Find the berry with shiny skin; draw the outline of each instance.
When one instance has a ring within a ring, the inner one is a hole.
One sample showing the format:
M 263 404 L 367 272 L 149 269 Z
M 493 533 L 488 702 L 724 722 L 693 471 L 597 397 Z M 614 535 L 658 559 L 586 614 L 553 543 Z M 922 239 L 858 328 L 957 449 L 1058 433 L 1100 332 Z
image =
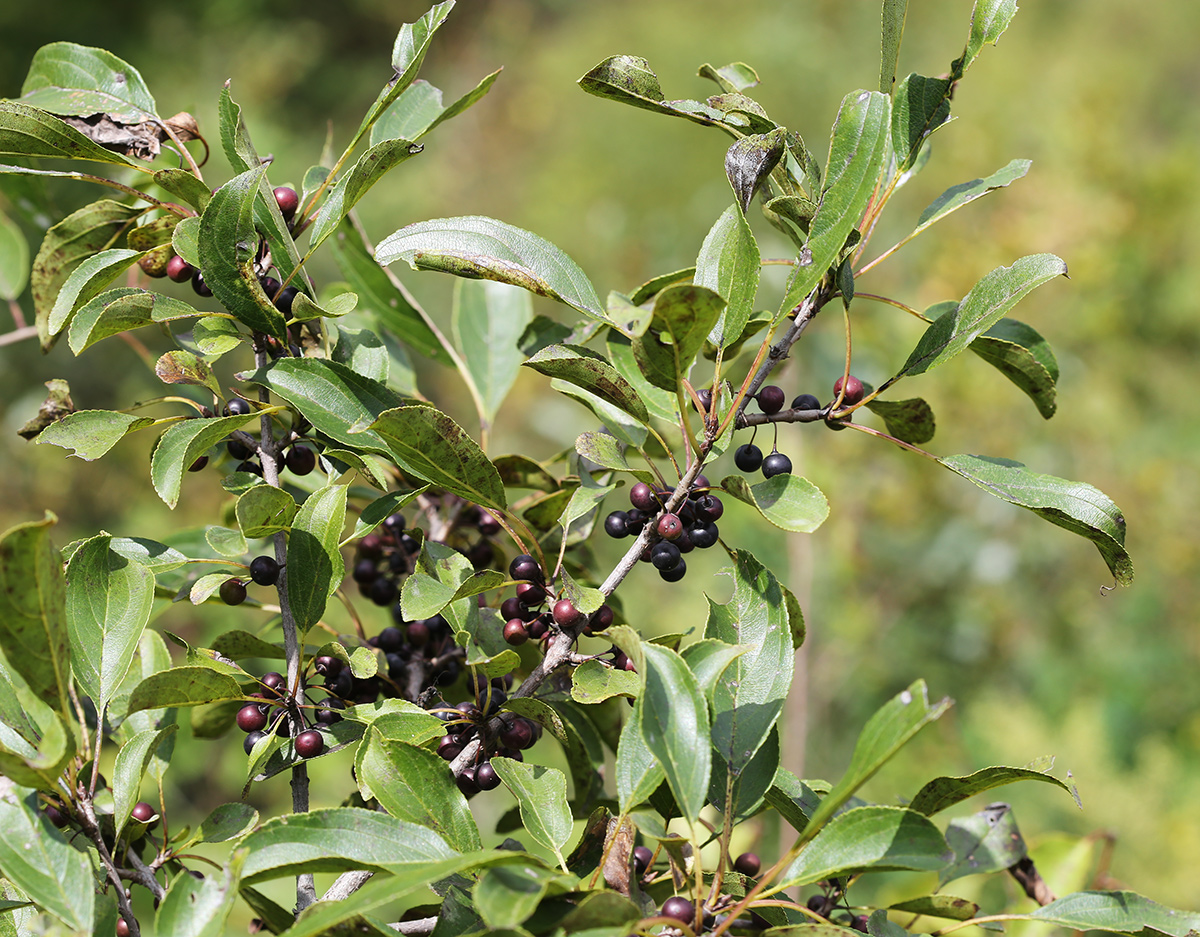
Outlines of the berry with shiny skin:
M 572 627 L 578 623 L 583 616 L 570 600 L 564 598 L 556 602 L 553 607 L 552 614 L 556 623 L 563 627 Z
M 443 736 L 438 745 L 437 752 L 438 756 L 447 761 L 451 761 L 461 753 L 463 746 L 454 735 L 447 734 Z
M 734 454 L 735 465 L 743 472 L 752 472 L 759 469 L 763 461 L 762 450 L 752 443 L 748 443 L 738 447 Z
M 277 582 L 281 568 L 274 558 L 265 555 L 261 555 L 252 560 L 249 566 L 250 575 L 254 582 L 260 585 L 269 586 L 273 585 Z
M 236 720 L 238 727 L 245 733 L 262 730 L 267 725 L 267 715 L 260 709 L 258 704 L 251 703 L 244 706 L 237 713 Z
M 669 571 L 675 569 L 682 560 L 681 552 L 676 544 L 667 542 L 658 542 L 651 549 L 651 564 L 660 571 Z
M 661 915 L 691 925 L 695 918 L 695 907 L 692 902 L 681 896 L 672 896 L 665 901 L 661 909 Z
M 221 599 L 226 605 L 235 606 L 244 602 L 247 596 L 245 585 L 240 579 L 232 578 L 227 580 L 220 586 L 219 593 Z
M 516 597 L 521 606 L 527 609 L 539 606 L 545 599 L 547 594 L 545 588 L 541 584 L 524 582 L 517 585 L 516 590 Z
M 849 375 L 845 383 L 845 389 L 843 401 L 843 405 L 853 405 L 858 403 L 864 398 L 865 390 L 862 381 L 853 375 Z M 842 392 L 843 388 L 843 380 L 840 376 L 834 384 L 834 392 L 835 396 Z
M 207 465 L 209 461 L 209 457 L 206 455 L 202 455 L 195 460 L 188 468 L 188 472 L 198 472 L 204 469 Z
M 713 494 L 704 494 L 695 500 L 694 505 L 695 518 L 698 523 L 716 522 L 723 514 L 724 509 L 722 500 Z
M 525 622 L 518 618 L 507 620 L 503 628 L 503 637 L 506 642 L 513 646 L 519 646 L 525 643 L 529 638 L 529 634 Z
M 224 408 L 226 415 L 232 416 L 237 415 L 247 415 L 251 413 L 252 407 L 248 401 L 240 397 L 232 397 Z
M 154 816 L 156 812 L 152 806 L 148 803 L 143 801 L 138 801 L 133 807 L 131 811 L 131 818 L 139 822 L 144 823 L 149 822 Z
M 606 518 L 604 524 L 605 531 L 608 536 L 616 539 L 620 539 L 629 535 L 628 524 L 628 516 L 626 511 L 617 510 L 610 513 Z
M 315 671 L 325 676 L 329 679 L 335 678 L 343 670 L 343 663 L 339 658 L 325 655 L 316 657 L 313 662 Z
M 664 581 L 672 583 L 680 581 L 687 572 L 686 562 L 681 558 L 676 566 L 668 570 L 659 570 L 659 575 Z
M 119 917 L 116 926 L 116 933 L 117 937 L 127 937 L 131 932 L 128 922 L 123 917 Z
M 745 852 L 736 858 L 733 865 L 734 870 L 748 877 L 752 877 L 757 875 L 761 868 L 761 863 L 759 858 L 754 852 Z
M 299 195 L 292 187 L 281 186 L 274 189 L 273 194 L 284 220 L 289 221 L 293 218 L 299 206 Z
M 697 390 L 697 395 L 704 412 L 708 412 L 712 410 L 712 393 L 711 389 L 705 388 Z
M 660 517 L 656 525 L 656 531 L 660 536 L 666 540 L 675 540 L 683 533 L 684 527 L 683 523 L 678 515 L 672 513 L 668 513 Z
M 641 877 L 649 867 L 653 859 L 653 851 L 644 845 L 635 847 L 632 852 L 632 855 L 636 876 Z
M 421 648 L 428 644 L 431 637 L 431 630 L 426 620 L 418 620 L 409 624 L 406 630 L 406 635 L 408 643 L 415 648 Z
M 612 625 L 615 619 L 614 613 L 611 607 L 604 603 L 600 608 L 589 617 L 588 628 L 591 631 L 601 631 L 605 630 Z
M 689 529 L 688 534 L 693 545 L 700 549 L 707 549 L 716 544 L 719 538 L 719 530 L 715 523 L 710 522 L 703 525 L 699 525 Z
M 509 572 L 512 579 L 534 582 L 544 582 L 544 576 L 541 568 L 537 561 L 530 554 L 520 554 L 510 563 Z
M 211 289 L 206 283 L 203 276 L 200 271 L 195 271 L 191 278 L 192 287 L 195 293 L 200 296 L 206 298 L 211 297 L 213 294 Z
M 177 283 L 182 283 L 190 281 L 196 273 L 196 268 L 191 265 L 180 256 L 176 255 L 167 262 L 166 269 L 166 274 L 168 278 Z
M 779 412 L 783 407 L 785 396 L 784 391 L 778 385 L 767 385 L 760 388 L 756 398 L 760 410 L 766 414 L 773 414 Z
M 331 725 L 341 721 L 342 717 L 339 711 L 345 709 L 345 705 L 342 701 L 332 697 L 328 697 L 320 703 L 315 715 L 315 720 L 324 725 Z
M 310 473 L 315 469 L 317 460 L 315 451 L 307 446 L 299 445 L 294 445 L 288 449 L 285 458 L 285 464 L 288 470 L 298 476 L 304 476 Z
M 782 474 L 790 474 L 792 470 L 792 464 L 790 458 L 783 454 L 778 452 L 773 452 L 764 459 L 762 466 L 763 475 L 767 478 Z
M 630 489 L 629 498 L 633 507 L 644 512 L 656 512 L 660 506 L 657 496 L 651 486 L 643 482 L 639 482 Z
M 296 753 L 301 757 L 306 759 L 315 757 L 324 751 L 324 739 L 319 731 L 310 729 L 303 732 L 296 736 L 294 743 Z
M 791 403 L 792 409 L 801 410 L 818 410 L 822 408 L 819 399 L 815 396 L 811 394 L 801 394 L 794 398 Z
M 533 722 L 523 717 L 516 717 L 505 722 L 499 737 L 500 741 L 505 747 L 520 750 L 530 748 L 536 740 L 536 733 Z
M 484 791 L 492 790 L 500 785 L 501 779 L 490 761 L 484 761 L 477 766 L 474 779 L 479 788 Z
M 259 680 L 264 692 L 268 698 L 279 698 L 282 694 L 282 689 L 286 684 L 286 679 L 280 672 L 266 672 Z
M 468 766 L 456 779 L 456 783 L 459 789 L 468 799 L 481 790 L 476 780 L 476 766 Z

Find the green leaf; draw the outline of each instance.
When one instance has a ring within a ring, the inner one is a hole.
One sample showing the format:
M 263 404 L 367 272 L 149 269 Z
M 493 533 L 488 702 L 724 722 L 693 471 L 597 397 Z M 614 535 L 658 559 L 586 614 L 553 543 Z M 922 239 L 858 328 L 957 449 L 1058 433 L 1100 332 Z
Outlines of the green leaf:
M 966 777 L 938 777 L 926 783 L 909 804 L 909 809 L 930 816 L 981 792 L 1021 780 L 1036 780 L 1051 783 L 1070 793 L 1080 807 L 1078 795 L 1074 788 L 1045 772 L 1023 768 L 996 766 L 982 769 Z
M 671 791 L 685 818 L 694 823 L 706 801 L 711 765 L 711 749 L 705 745 L 697 745 L 695 740 L 709 737 L 710 731 L 708 707 L 690 670 L 679 655 L 665 648 L 645 643 L 646 668 L 643 695 L 639 703 L 642 709 L 642 734 L 646 744 L 662 765 Z
M 727 306 L 707 339 L 725 348 L 740 337 L 754 309 L 760 274 L 760 255 L 756 240 L 742 211 L 732 204 L 720 217 L 710 230 L 701 247 L 696 263 L 695 283 L 714 291 L 727 300 Z
M 357 518 L 354 529 L 345 542 L 349 542 L 360 539 L 380 525 L 386 518 L 403 509 L 427 489 L 423 487 L 418 489 L 394 491 L 381 496 L 362 509 Z
M 240 531 L 246 539 L 256 539 L 269 536 L 290 526 L 298 510 L 298 506 L 290 493 L 265 484 L 251 489 L 238 498 L 235 508 L 235 513 Z
M 973 341 L 1001 319 L 1003 315 L 1035 288 L 1060 275 L 1066 275 L 1066 264 L 1052 253 L 1024 256 L 1009 267 L 996 268 L 979 281 L 959 304 L 942 315 L 931 324 L 899 372 L 904 375 L 921 374 L 943 363 L 966 349 Z
M 58 520 L 48 512 L 43 520 L 15 525 L 0 535 L 0 645 L 11 666 L 40 700 L 67 713 L 71 711 L 67 695 L 72 663 L 66 615 L 66 589 L 61 556 L 49 539 L 49 529 Z
M 768 521 L 784 530 L 809 533 L 817 529 L 828 515 L 829 508 L 827 500 L 821 491 L 804 478 L 786 472 L 751 486 L 742 475 L 731 475 L 722 480 L 721 487 L 734 497 L 756 508 Z
M 4 213 L 0 211 L 0 299 L 11 301 L 20 296 L 29 280 L 29 246 L 19 227 Z
M 67 326 L 76 310 L 101 293 L 119 274 L 133 265 L 143 256 L 142 252 L 125 249 L 109 249 L 89 256 L 73 269 L 62 284 L 47 317 L 46 326 L 50 337 L 56 336 Z
M 0 868 L 4 868 L 4 877 L 22 890 L 29 899 L 61 921 L 69 928 L 82 933 L 91 933 L 95 889 L 91 862 L 85 853 L 73 847 L 39 810 L 37 794 L 12 787 L 0 797 Z
M 266 387 L 292 405 L 321 432 L 352 450 L 388 453 L 387 443 L 380 436 L 368 430 L 351 433 L 349 429 L 363 426 L 375 420 L 383 413 L 404 403 L 404 398 L 381 383 L 359 374 L 344 365 L 323 359 L 305 357 L 301 358 L 282 358 L 261 370 L 237 375 L 239 379 Z
M 472 438 L 446 414 L 430 406 L 403 406 L 383 412 L 368 428 L 372 435 L 383 440 L 402 470 L 434 485 L 443 488 L 479 505 L 493 510 L 504 511 L 507 506 L 503 483 L 494 466 Z
M 0 100 L 0 156 L 80 159 L 114 164 L 125 167 L 134 166 L 143 171 L 147 171 L 135 161 L 101 146 L 59 118 L 38 108 L 12 100 Z
M 349 223 L 343 223 L 330 244 L 338 269 L 359 297 L 359 309 L 374 314 L 379 325 L 422 357 L 432 358 L 442 364 L 452 367 L 453 361 L 414 299 L 398 281 L 389 278 L 389 272 L 380 267 L 368 251 L 358 230 Z
M 151 611 L 154 597 L 155 574 L 147 567 L 112 550 L 110 534 L 102 534 L 84 542 L 74 554 L 66 570 L 66 621 L 71 643 L 74 676 L 102 711 L 128 671 Z
M 970 349 L 997 369 L 1032 399 L 1040 414 L 1047 420 L 1056 412 L 1056 385 L 1059 375 L 1058 365 L 1050 346 L 1036 330 L 1022 322 L 1007 318 L 1002 318 L 970 344 Z
M 200 267 L 199 241 L 201 220 L 197 215 L 180 220 L 173 230 L 172 235 L 172 245 L 178 255 L 194 267 Z
M 961 69 L 964 73 L 985 44 L 995 45 L 999 38 L 1008 27 L 1017 10 L 1016 0 L 976 0 L 972 15 L 971 28 L 963 59 Z
M 483 418 L 490 424 L 516 379 L 524 356 L 518 346 L 518 340 L 532 319 L 532 300 L 527 292 L 494 282 L 459 279 L 454 284 L 452 308 L 452 331 L 455 343 L 461 354 L 465 372 L 475 389 L 482 406 Z
M 890 139 L 888 133 L 891 98 L 878 92 L 850 92 L 843 100 L 832 133 L 828 161 L 829 171 L 820 203 L 810 223 L 805 249 L 800 254 L 779 313 L 783 315 L 802 303 L 837 261 L 847 239 L 859 223 L 879 176 L 890 156 Z
M 930 204 L 922 213 L 911 237 L 921 232 L 942 218 L 972 201 L 1009 184 L 1026 175 L 1031 165 L 1031 161 L 1026 159 L 1014 159 L 1001 169 L 986 178 L 973 180 L 949 188 Z
M 154 419 L 113 411 L 97 410 L 73 412 L 47 426 L 34 440 L 39 444 L 51 444 L 74 450 L 71 454 L 83 460 L 92 461 L 101 457 L 126 435 L 153 423 Z
M 759 84 L 759 76 L 751 66 L 741 62 L 735 62 L 716 68 L 707 63 L 699 67 L 698 75 L 714 81 L 726 92 L 742 92 Z
M 943 715 L 952 703 L 947 697 L 930 707 L 925 681 L 919 680 L 890 700 L 873 714 L 858 737 L 849 767 L 844 775 L 821 801 L 804 831 L 803 838 L 808 840 L 829 821 L 841 806 L 905 744 L 923 727 Z
M 899 54 L 905 23 L 908 0 L 883 0 L 881 19 L 881 58 L 879 91 L 890 95 L 895 84 Z
M 939 889 L 950 881 L 971 874 L 995 872 L 1010 868 L 1027 855 L 1026 845 L 1018 829 L 1012 810 L 1008 804 L 998 803 L 990 805 L 972 816 L 951 821 L 946 830 L 946 841 L 954 851 L 954 860 L 939 872 Z
M 190 843 L 213 843 L 226 842 L 242 836 L 258 825 L 259 815 L 258 811 L 248 804 L 239 802 L 223 804 L 213 809 L 199 825 L 190 838 Z
M 548 889 L 549 884 L 555 873 L 531 864 L 502 866 L 486 870 L 481 875 L 472 892 L 476 909 L 492 932 L 503 932 L 503 928 L 516 928 L 534 913 Z
M 122 556 L 140 563 L 155 572 L 167 572 L 186 564 L 189 560 L 184 554 L 164 544 L 144 538 L 123 538 L 113 537 L 110 542 L 111 549 Z
M 1029 919 L 1043 921 L 1079 931 L 1104 931 L 1118 933 L 1136 934 L 1148 931 L 1183 937 L 1200 929 L 1200 914 L 1169 908 L 1135 893 L 1127 891 L 1083 891 L 1068 895 L 1040 908 L 1028 915 Z
M 239 700 L 243 698 L 242 691 L 233 677 L 204 666 L 175 667 L 152 674 L 137 684 L 130 696 L 127 709 L 127 714 L 134 714 L 142 710 L 195 705 L 225 700 Z
M 617 670 L 597 660 L 588 660 L 577 667 L 572 674 L 571 691 L 571 699 L 583 704 L 595 704 L 616 696 L 635 698 L 640 694 L 641 680 L 637 674 L 621 670 Z
M 178 729 L 178 725 L 169 725 L 159 730 L 147 730 L 137 734 L 122 746 L 116 757 L 113 769 L 113 794 L 114 800 L 113 821 L 118 839 L 129 820 L 133 807 L 138 801 L 143 777 L 161 743 Z
M 733 594 L 728 604 L 718 605 L 709 599 L 709 615 L 704 634 L 708 638 L 743 647 L 745 651 L 719 673 L 712 692 L 712 743 L 735 776 L 739 775 L 769 734 L 780 715 L 791 684 L 794 667 L 794 654 L 784 593 L 774 575 L 747 551 L 737 551 L 734 555 L 734 566 L 725 570 L 733 580 Z
M 754 755 L 730 781 L 727 762 L 720 756 L 714 758 L 709 797 L 711 802 L 733 818 L 736 824 L 757 812 L 771 787 L 780 765 L 779 730 L 777 726 L 772 729 L 767 738 Z M 727 801 L 727 782 L 729 796 Z
M 936 424 L 932 410 L 926 401 L 919 397 L 901 401 L 874 400 L 867 404 L 868 409 L 884 419 L 887 431 L 891 435 L 906 442 L 919 445 L 928 442 L 935 434 Z
M 753 134 L 740 137 L 727 150 L 724 163 L 727 177 L 734 192 L 737 204 L 743 214 L 747 211 L 761 185 L 780 161 L 786 151 L 786 130 L 778 127 L 768 133 Z
M 527 764 L 501 756 L 490 760 L 496 772 L 518 802 L 524 828 L 535 841 L 552 851 L 562 867 L 566 868 L 562 848 L 571 836 L 572 818 L 566 791 L 566 777 L 559 769 Z
M 646 332 L 632 341 L 633 353 L 640 371 L 652 385 L 674 393 L 681 380 L 686 378 L 695 359 L 721 315 L 726 303 L 721 296 L 706 287 L 689 284 L 669 286 L 656 295 L 652 317 Z
M 198 211 L 202 211 L 212 195 L 211 189 L 191 172 L 183 169 L 162 169 L 154 173 L 154 181 L 167 192 L 186 203 Z M 180 219 L 180 223 L 185 219 Z
M 164 353 L 156 362 L 155 373 L 164 384 L 186 384 L 205 387 L 212 391 L 216 396 L 220 396 L 220 384 L 207 362 L 188 351 L 177 349 Z
M 1028 509 L 1051 523 L 1091 540 L 1097 547 L 1117 582 L 1128 586 L 1133 580 L 1133 563 L 1124 545 L 1126 522 L 1118 507 L 1102 492 L 1088 484 L 1032 472 L 1021 463 L 1006 459 L 971 455 L 956 455 L 939 458 L 939 463 L 1000 499 Z
M 497 457 L 493 461 L 506 487 L 532 490 L 550 493 L 557 491 L 559 487 L 558 481 L 536 462 L 523 455 L 509 455 Z
M 334 484 L 321 489 L 309 496 L 294 517 L 288 541 L 287 553 L 286 586 L 297 628 L 302 631 L 317 623 L 323 614 L 328 599 L 345 575 L 344 562 L 339 549 L 341 534 L 345 522 L 347 486 Z
M 127 331 L 156 323 L 203 315 L 182 301 L 160 294 L 132 287 L 121 287 L 98 294 L 77 309 L 70 322 L 68 340 L 72 351 L 77 355 L 102 339 Z
M 41 47 L 34 56 L 22 88 L 21 99 L 25 103 L 59 115 L 87 116 L 104 113 L 120 123 L 134 124 L 157 119 L 156 104 L 141 76 L 135 68 L 104 49 L 83 46 L 68 42 L 55 42 Z
M 605 342 L 609 361 L 618 372 L 635 390 L 638 396 L 645 404 L 650 414 L 673 423 L 678 421 L 676 394 L 651 384 L 641 371 L 632 343 L 628 338 L 611 329 Z
M 265 177 L 265 167 L 247 169 L 223 185 L 213 196 L 201 215 L 199 238 L 199 257 L 206 284 L 211 288 L 216 299 L 241 322 L 250 328 L 286 341 L 285 320 L 260 285 L 253 264 L 257 250 L 258 236 L 255 227 L 255 200 Z
M 0 745 L 0 771 L 15 783 L 58 794 L 63 771 L 76 752 L 75 738 L 59 715 L 32 695 L 26 686 L 15 686 L 13 673 L 5 673 L 4 689 L 14 691 L 7 704 L 18 712 L 10 725 L 21 735 L 11 735 L 4 731 L 2 737 L 5 744 Z
M 186 870 L 179 873 L 171 884 L 157 911 L 155 919 L 156 933 L 162 937 L 222 937 L 226 933 L 225 924 L 238 894 L 237 884 L 245 853 L 239 850 L 235 852 L 222 869 L 200 880 L 195 878 Z
M 377 262 L 385 266 L 403 259 L 415 270 L 435 270 L 473 279 L 490 279 L 511 284 L 564 303 L 592 317 L 604 319 L 603 307 L 590 281 L 574 261 L 556 246 L 532 233 L 490 218 L 477 215 L 415 223 L 400 229 L 382 241 L 374 252 Z
M 627 814 L 636 806 L 646 801 L 666 778 L 664 768 L 648 746 L 642 734 L 642 701 L 638 699 L 621 732 L 615 765 L 616 781 L 621 814 Z
M 187 419 L 170 427 L 160 438 L 154 450 L 151 461 L 151 478 L 155 489 L 159 496 L 169 507 L 174 508 L 178 501 L 183 474 L 197 458 L 232 432 L 250 422 L 260 418 L 254 413 L 227 417 L 201 418 Z
M 681 117 L 705 125 L 719 124 L 725 120 L 725 114 L 715 108 L 695 100 L 682 100 L 666 101 L 657 76 L 644 58 L 631 55 L 615 55 L 604 60 L 579 79 L 578 83 L 584 91 L 593 95 L 666 115 Z M 744 121 L 729 120 L 731 124 L 742 126 Z
M 384 808 L 394 817 L 432 830 L 439 834 L 452 849 L 467 851 L 479 848 L 479 833 L 465 799 L 456 784 L 446 762 L 431 751 L 397 740 L 384 738 L 378 730 L 370 728 L 356 758 L 356 773 Z
M 957 897 L 941 895 L 930 895 L 919 898 L 912 899 L 890 905 L 888 910 L 894 910 L 914 914 L 963 921 L 973 918 L 980 910 L 979 906 L 971 901 Z
M 953 860 L 953 854 L 939 830 L 923 815 L 903 808 L 882 806 L 866 806 L 852 809 L 831 820 L 808 844 L 793 863 L 782 874 L 776 887 L 789 887 L 808 884 L 857 870 L 903 870 L 934 871 L 943 869 Z
M 416 79 L 380 117 L 371 130 L 370 143 L 374 145 L 386 139 L 403 138 L 415 141 L 443 122 L 459 115 L 481 100 L 500 75 L 501 68 L 481 80 L 475 87 L 448 106 L 442 106 L 442 91 L 421 79 Z
M 406 868 L 453 857 L 455 853 L 437 833 L 430 829 L 376 811 L 350 807 L 343 807 L 272 818 L 242 840 L 239 846 L 250 851 L 243 869 L 243 881 L 250 884 L 306 872 L 339 872 L 351 869 L 368 869 L 374 871 L 400 871 Z

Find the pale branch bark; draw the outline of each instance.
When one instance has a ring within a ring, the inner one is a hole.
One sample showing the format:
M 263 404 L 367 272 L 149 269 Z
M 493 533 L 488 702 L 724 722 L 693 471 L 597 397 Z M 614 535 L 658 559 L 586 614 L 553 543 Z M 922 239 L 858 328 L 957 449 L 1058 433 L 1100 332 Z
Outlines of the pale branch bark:
M 337 878 L 322 897 L 321 901 L 336 901 L 346 899 L 370 880 L 374 873 L 366 870 L 352 870 L 344 873 Z
M 772 371 L 784 360 L 788 357 L 790 350 L 799 339 L 809 324 L 829 298 L 824 280 L 795 310 L 795 315 L 787 330 L 781 338 L 771 346 L 747 387 L 746 393 L 741 402 L 734 426 L 738 428 L 749 425 L 745 411 L 751 399 Z
M 407 921 L 403 921 L 390 924 L 389 927 L 408 937 L 423 937 L 432 933 L 440 918 L 435 916 Z

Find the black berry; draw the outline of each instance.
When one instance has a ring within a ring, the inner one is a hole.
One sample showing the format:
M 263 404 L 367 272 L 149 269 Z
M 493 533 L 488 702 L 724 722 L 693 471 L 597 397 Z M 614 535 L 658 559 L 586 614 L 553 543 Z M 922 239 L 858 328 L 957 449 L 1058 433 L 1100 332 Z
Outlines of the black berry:
M 641 877 L 650 866 L 653 856 L 652 850 L 645 846 L 638 846 L 633 849 L 632 854 L 636 875 Z
M 815 396 L 811 394 L 801 394 L 794 398 L 791 404 L 792 409 L 801 410 L 817 410 L 822 408 L 819 399 Z
M 341 716 L 339 711 L 345 709 L 345 705 L 342 701 L 332 697 L 324 699 L 319 705 L 321 707 L 316 710 L 315 717 L 316 721 L 325 725 L 330 725 L 335 723 L 341 721 Z
M 303 758 L 312 758 L 322 753 L 324 749 L 324 739 L 320 732 L 311 729 L 299 734 L 294 741 L 294 746 L 297 754 Z
M 287 286 L 275 294 L 271 294 L 275 306 L 281 313 L 290 314 L 296 297 L 299 293 L 299 289 L 293 286 Z M 293 350 L 293 356 L 297 357 L 301 356 Z
M 251 412 L 252 408 L 249 402 L 240 397 L 232 397 L 225 408 L 226 414 L 231 416 L 238 415 L 247 415 Z
M 306 446 L 294 445 L 286 452 L 285 461 L 286 468 L 295 475 L 302 476 L 307 475 L 315 469 L 317 461 L 315 451 Z
M 751 877 L 756 876 L 760 870 L 761 864 L 759 857 L 754 852 L 747 852 L 738 856 L 734 862 L 734 870 L 746 876 Z
M 654 545 L 651 550 L 651 564 L 660 571 L 669 571 L 675 569 L 682 560 L 681 551 L 674 543 L 661 542 Z
M 280 571 L 280 565 L 270 556 L 262 555 L 251 561 L 249 568 L 250 576 L 256 584 L 267 586 L 274 585 L 278 579 Z
M 619 539 L 629 535 L 628 524 L 628 516 L 626 512 L 618 510 L 612 512 L 606 517 L 604 525 L 606 534 L 611 537 Z
M 695 918 L 695 908 L 692 902 L 681 896 L 672 896 L 665 901 L 661 909 L 661 915 L 691 925 Z
M 191 281 L 194 292 L 201 297 L 211 297 L 213 294 L 211 288 L 208 287 L 201 273 L 197 270 L 192 276 Z
M 673 583 L 681 580 L 686 573 L 686 562 L 681 558 L 676 566 L 669 570 L 659 570 L 660 577 L 665 581 Z
M 782 474 L 789 474 L 792 470 L 792 464 L 790 459 L 784 454 L 777 452 L 773 452 L 764 459 L 762 466 L 763 475 L 767 478 Z
M 247 594 L 245 586 L 241 580 L 234 578 L 226 580 L 220 587 L 219 592 L 221 600 L 226 604 L 232 606 L 238 605 L 245 601 Z
M 707 412 L 712 410 L 712 389 L 704 388 L 697 391 L 697 396 L 704 411 Z
M 475 771 L 474 780 L 480 789 L 485 791 L 494 789 L 500 785 L 501 780 L 490 761 L 485 761 L 478 765 Z
M 209 458 L 206 454 L 196 459 L 189 467 L 188 472 L 198 472 L 204 469 L 207 465 L 209 461 Z
M 706 549 L 716 544 L 719 538 L 719 531 L 717 525 L 712 522 L 691 528 L 688 532 L 689 539 L 694 546 L 701 549 Z
M 735 465 L 743 472 L 752 472 L 758 470 L 763 461 L 762 451 L 752 443 L 748 443 L 739 447 L 734 454 Z
M 510 563 L 509 572 L 512 579 L 536 582 L 542 582 L 544 578 L 540 565 L 530 554 L 520 554 Z
M 773 414 L 778 412 L 782 409 L 785 398 L 784 390 L 776 385 L 766 385 L 761 388 L 756 396 L 757 402 L 761 411 L 766 414 Z

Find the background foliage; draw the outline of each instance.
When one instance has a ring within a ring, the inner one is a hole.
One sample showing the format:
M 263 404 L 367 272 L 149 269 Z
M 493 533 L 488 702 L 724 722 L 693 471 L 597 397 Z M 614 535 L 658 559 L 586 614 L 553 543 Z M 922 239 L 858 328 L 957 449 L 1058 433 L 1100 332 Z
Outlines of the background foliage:
M 938 451 L 1002 453 L 1061 477 L 1085 477 L 1122 505 L 1130 521 L 1128 547 L 1140 560 L 1135 587 L 1106 595 L 1092 547 L 993 500 L 853 433 L 836 436 L 785 426 L 780 447 L 833 500 L 836 520 L 809 537 L 755 544 L 759 558 L 787 577 L 805 609 L 810 635 L 801 663 L 808 682 L 783 731 L 791 767 L 810 776 L 837 776 L 864 717 L 919 675 L 960 706 L 865 792 L 882 801 L 913 785 L 927 754 L 946 774 L 1053 753 L 1078 781 L 1086 812 L 1037 788 L 1006 791 L 1028 831 L 1058 828 L 1084 834 L 1102 822 L 1120 838 L 1111 875 L 1171 906 L 1196 907 L 1200 834 L 1192 821 L 1200 801 L 1200 686 L 1194 679 L 1200 647 L 1196 618 L 1200 562 L 1191 525 L 1200 495 L 1194 476 L 1199 402 L 1189 393 L 1198 343 L 1195 266 L 1200 200 L 1192 183 L 1200 118 L 1190 103 L 1200 9 L 1187 4 L 1144 5 L 1135 19 L 1115 0 L 1094 0 L 1086 6 L 1029 3 L 995 52 L 982 56 L 956 102 L 960 120 L 937 135 L 935 168 L 901 191 L 889 215 L 897 226 L 912 219 L 947 184 L 988 174 L 1015 156 L 1033 159 L 1032 171 L 998 198 L 980 201 L 905 249 L 908 260 L 858 288 L 909 296 L 918 307 L 962 295 L 980 273 L 1029 250 L 1054 252 L 1069 262 L 1071 278 L 1030 296 L 1020 314 L 1051 340 L 1063 368 L 1060 411 L 1048 425 L 989 368 L 949 366 L 922 389 L 943 420 Z M 648 57 L 671 95 L 696 94 L 698 63 L 749 60 L 760 74 L 763 106 L 816 139 L 826 131 L 845 88 L 875 84 L 878 3 L 763 0 L 736 10 L 711 0 L 578 4 L 560 0 L 479 0 L 479 17 L 452 17 L 422 74 L 454 97 L 496 66 L 507 69 L 485 102 L 431 138 L 427 150 L 359 207 L 369 230 L 387 231 L 413 220 L 470 213 L 494 216 L 552 239 L 578 261 L 601 289 L 628 289 L 655 272 L 686 266 L 728 196 L 719 169 L 727 141 L 685 123 L 603 104 L 573 85 L 587 68 L 618 49 Z M 274 182 L 296 181 L 323 142 L 327 113 L 344 136 L 375 92 L 391 35 L 427 5 L 373 0 L 303 10 L 271 0 L 162 5 L 125 1 L 118 16 L 95 5 L 50 0 L 35 18 L 12 4 L 0 12 L 0 94 L 16 95 L 34 49 L 58 38 L 102 46 L 135 64 L 156 90 L 165 113 L 190 109 L 215 143 L 215 99 L 229 77 L 262 151 L 275 153 Z M 215 521 L 216 501 L 173 516 L 144 486 L 149 439 L 125 444 L 100 463 L 65 462 L 55 447 L 28 447 L 14 432 L 38 407 L 41 381 L 69 376 L 77 404 L 118 407 L 157 386 L 135 348 L 112 342 L 73 361 L 64 347 L 44 358 L 28 343 L 0 348 L 0 528 L 55 510 L 59 544 L 102 528 L 119 534 Z M 577 432 L 570 402 L 546 401 L 536 375 L 523 375 L 496 431 L 495 450 L 547 455 L 567 445 Z M 929 3 L 912 3 L 899 71 L 940 72 L 961 47 L 962 20 Z M 824 392 L 840 369 L 841 331 L 832 318 L 809 337 L 828 367 L 782 373 L 788 393 Z M 195 758 L 177 758 L 177 781 L 203 817 L 221 768 L 199 741 Z M 684 630 L 704 620 L 698 588 L 648 595 L 662 610 L 662 631 Z M 399 272 L 429 310 L 447 309 L 450 280 Z M 218 609 L 172 609 L 171 628 L 187 635 L 215 632 Z M 855 315 L 893 321 L 898 349 L 915 337 L 898 312 L 859 303 Z M 879 374 L 870 374 L 871 348 L 856 350 L 856 373 L 877 380 L 896 353 L 879 339 Z M 3 210 L 20 219 L 22 183 L 0 182 Z M 57 193 L 64 212 L 97 195 L 65 187 Z M 764 256 L 772 256 L 772 229 L 754 219 Z M 259 785 L 254 796 L 287 798 L 285 785 Z M 421 378 L 436 397 L 438 372 Z

